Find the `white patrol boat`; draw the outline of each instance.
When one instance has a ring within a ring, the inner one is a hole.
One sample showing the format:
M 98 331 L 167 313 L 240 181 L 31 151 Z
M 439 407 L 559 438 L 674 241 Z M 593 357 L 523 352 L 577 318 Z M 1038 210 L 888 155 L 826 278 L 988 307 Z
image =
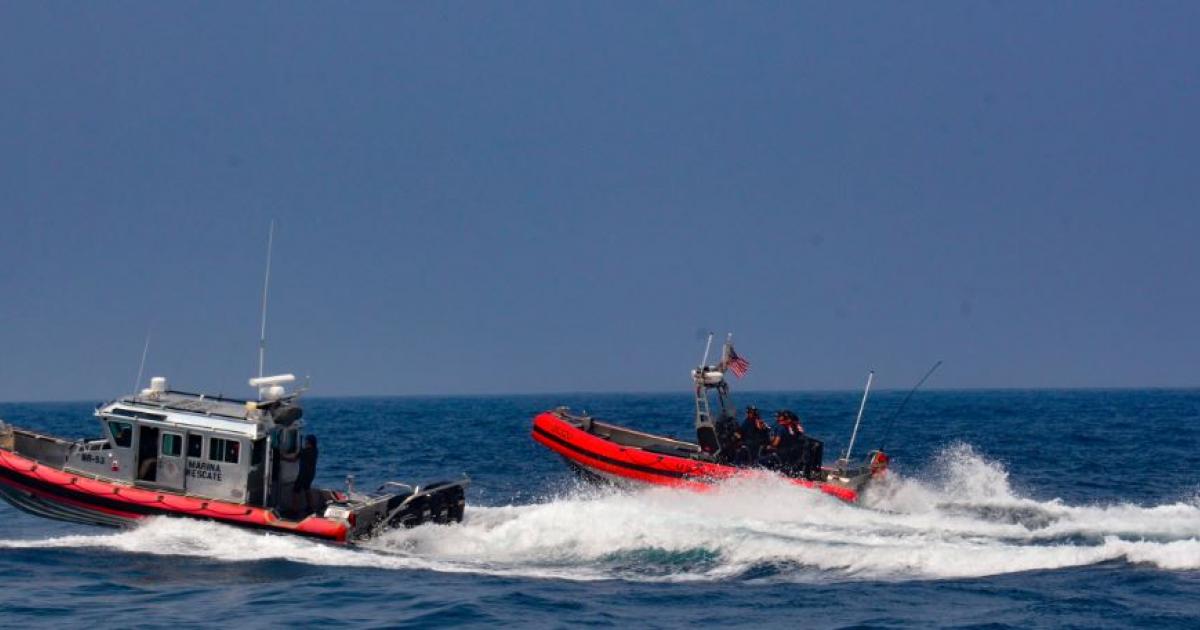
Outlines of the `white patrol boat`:
M 99 439 L 72 441 L 15 428 L 0 421 L 0 496 L 18 508 L 38 516 L 80 523 L 121 526 L 152 516 L 187 517 L 347 543 L 361 542 L 388 529 L 422 524 L 461 522 L 464 513 L 466 478 L 415 486 L 390 481 L 372 493 L 355 491 L 351 476 L 344 491 L 305 488 L 304 476 L 311 480 L 312 470 L 303 472 L 301 390 L 288 394 L 284 386 L 295 379 L 289 374 L 250 379 L 249 384 L 259 390 L 258 400 L 241 400 L 170 390 L 164 377 L 155 377 L 148 388 L 100 406 L 95 411 L 103 435 Z

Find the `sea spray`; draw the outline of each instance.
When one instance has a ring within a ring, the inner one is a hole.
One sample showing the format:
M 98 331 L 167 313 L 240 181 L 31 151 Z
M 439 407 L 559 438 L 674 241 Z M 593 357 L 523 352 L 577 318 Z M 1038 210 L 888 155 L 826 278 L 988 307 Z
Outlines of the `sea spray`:
M 854 506 L 777 478 L 737 479 L 702 493 L 660 488 L 629 491 L 583 487 L 533 504 L 470 508 L 463 524 L 394 531 L 360 549 L 339 547 L 288 536 L 266 535 L 215 524 L 167 518 L 151 519 L 135 530 L 33 540 L 0 540 L 0 547 L 100 548 L 132 553 L 191 556 L 226 561 L 285 560 L 309 564 L 400 570 L 426 570 L 578 580 L 713 581 L 746 579 L 802 582 L 858 579 L 911 580 L 984 576 L 1035 570 L 1048 570 L 1119 560 L 1170 570 L 1200 570 L 1200 508 L 1194 501 L 1146 507 L 1128 504 L 1074 506 L 1022 497 L 1010 487 L 1006 469 L 963 443 L 944 448 L 926 469 L 910 477 L 894 474 Z

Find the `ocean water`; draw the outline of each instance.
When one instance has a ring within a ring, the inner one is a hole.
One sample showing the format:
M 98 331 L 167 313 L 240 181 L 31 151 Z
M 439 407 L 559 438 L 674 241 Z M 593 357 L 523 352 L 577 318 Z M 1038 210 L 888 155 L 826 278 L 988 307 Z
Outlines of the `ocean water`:
M 0 625 L 104 626 L 201 624 L 274 625 L 296 623 L 367 626 L 476 625 L 573 626 L 785 625 L 791 627 L 1199 627 L 1200 619 L 1200 391 L 979 391 L 919 393 L 885 437 L 885 418 L 904 392 L 883 392 L 872 398 L 860 439 L 861 453 L 887 439 L 893 474 L 855 506 L 776 480 L 733 482 L 705 495 L 659 488 L 631 491 L 580 485 L 559 459 L 529 439 L 531 417 L 560 404 L 656 432 L 689 436 L 691 401 L 687 394 L 408 398 L 311 399 L 306 405 L 307 426 L 322 438 L 319 484 L 340 487 L 351 472 L 363 488 L 391 479 L 419 482 L 467 473 L 473 479 L 465 523 L 398 531 L 357 549 L 176 519 L 156 519 L 127 531 L 43 521 L 0 503 Z M 738 403 L 798 410 L 809 433 L 825 439 L 828 459 L 845 446 L 857 406 L 857 392 L 739 394 Z M 76 437 L 96 433 L 90 403 L 0 404 L 0 417 L 14 424 Z

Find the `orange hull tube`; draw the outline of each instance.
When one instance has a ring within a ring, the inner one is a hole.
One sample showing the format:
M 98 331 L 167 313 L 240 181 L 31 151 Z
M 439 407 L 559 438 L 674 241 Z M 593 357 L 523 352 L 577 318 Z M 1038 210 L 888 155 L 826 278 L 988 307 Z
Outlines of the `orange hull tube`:
M 18 491 L 34 495 L 43 500 L 131 521 L 135 521 L 152 516 L 176 516 L 217 521 L 233 525 L 300 535 L 345 543 L 349 529 L 346 523 L 312 515 L 297 523 L 280 519 L 273 510 L 222 501 L 192 497 L 177 493 L 139 488 L 66 471 L 33 460 L 0 448 L 0 483 Z
M 645 483 L 705 491 L 715 483 L 730 478 L 748 478 L 765 474 L 760 470 L 753 470 L 650 452 L 639 448 L 623 446 L 584 431 L 551 412 L 544 412 L 535 417 L 532 434 L 534 440 L 583 468 Z M 859 494 L 852 489 L 832 484 L 801 479 L 789 479 L 793 484 L 813 488 L 847 502 L 856 502 Z

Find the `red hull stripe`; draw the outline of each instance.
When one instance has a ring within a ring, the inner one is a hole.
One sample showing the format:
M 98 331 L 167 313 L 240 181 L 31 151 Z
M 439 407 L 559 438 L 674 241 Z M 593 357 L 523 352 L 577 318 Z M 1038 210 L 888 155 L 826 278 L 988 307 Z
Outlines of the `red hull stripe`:
M 0 469 L 0 483 L 50 501 L 66 505 L 86 511 L 92 511 L 132 521 L 139 520 L 147 515 L 116 509 L 93 502 L 86 502 L 63 496 L 59 493 L 24 483 L 8 474 L 8 470 Z
M 217 521 L 250 528 L 284 532 L 336 541 L 345 541 L 348 529 L 344 524 L 318 517 L 310 517 L 295 525 L 281 521 L 270 510 L 218 501 L 201 499 L 170 493 L 153 491 L 111 483 L 72 473 L 39 463 L 6 450 L 0 450 L 0 482 L 29 492 L 35 492 L 44 499 L 123 518 L 136 519 L 154 515 L 169 515 Z

